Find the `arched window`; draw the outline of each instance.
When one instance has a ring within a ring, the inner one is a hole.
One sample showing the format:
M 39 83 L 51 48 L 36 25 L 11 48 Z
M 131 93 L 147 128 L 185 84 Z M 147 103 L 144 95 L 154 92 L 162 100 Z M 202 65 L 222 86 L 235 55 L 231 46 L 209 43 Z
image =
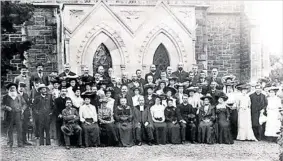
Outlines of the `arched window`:
M 170 61 L 168 52 L 164 45 L 161 43 L 157 48 L 154 54 L 153 60 L 153 64 L 156 65 L 157 70 L 162 71 L 166 70 L 167 67 L 170 66 Z
M 105 70 L 106 73 L 110 67 L 111 69 L 112 67 L 112 59 L 109 51 L 106 46 L 102 43 L 101 43 L 95 52 L 93 60 L 93 72 L 96 73 L 99 66 L 103 66 Z

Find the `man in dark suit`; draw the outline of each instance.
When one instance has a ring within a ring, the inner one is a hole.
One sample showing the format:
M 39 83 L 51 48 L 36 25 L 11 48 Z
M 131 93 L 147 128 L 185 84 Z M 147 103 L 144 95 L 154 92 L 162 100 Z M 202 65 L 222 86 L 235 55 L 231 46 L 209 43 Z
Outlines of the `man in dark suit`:
M 213 102 L 212 100 L 211 103 L 212 105 L 216 105 L 218 100 L 217 99 L 218 96 L 223 95 L 223 91 L 222 90 L 218 90 L 217 87 L 218 84 L 216 82 L 212 82 L 210 85 L 210 88 L 208 92 L 211 96 L 213 98 Z
M 136 72 L 137 78 L 137 80 L 143 87 L 146 83 L 145 79 L 142 78 L 142 71 L 139 69 L 137 69 Z
M 156 96 L 153 92 L 154 90 L 154 86 L 149 84 L 146 84 L 144 87 L 144 91 L 145 97 L 144 95 L 145 101 L 145 106 L 148 106 L 149 107 L 154 104 L 154 103 Z
M 61 130 L 61 127 L 63 124 L 62 110 L 65 109 L 66 103 L 66 98 L 67 98 L 69 97 L 66 97 L 67 92 L 67 90 L 66 88 L 62 88 L 61 90 L 60 97 L 56 98 L 54 102 L 55 106 L 54 111 L 54 113 L 53 113 L 56 119 L 56 129 L 57 133 L 58 145 L 60 146 L 64 145 L 64 136 Z
M 217 89 L 222 90 L 224 86 L 223 85 L 221 77 L 218 75 L 218 69 L 217 68 L 213 68 L 212 70 L 212 74 L 208 79 L 209 84 L 213 83 L 211 82 L 216 82 L 218 84 Z
M 181 61 L 178 65 L 178 70 L 174 72 L 173 71 L 173 75 L 174 75 L 178 78 L 178 82 L 182 83 L 185 82 L 187 77 L 189 77 L 189 73 L 183 70 L 184 65 Z
M 49 84 L 48 76 L 44 73 L 43 72 L 43 65 L 42 63 L 38 63 L 36 66 L 37 72 L 32 74 L 30 79 L 32 83 L 32 86 L 34 86 L 35 79 L 38 78 L 38 80 L 39 80 L 41 84 L 45 84 L 47 87 Z
M 252 94 L 250 95 L 251 103 L 251 111 L 252 127 L 254 134 L 257 139 L 257 140 L 261 140 L 263 135 L 262 125 L 260 125 L 259 121 L 260 113 L 264 113 L 266 108 L 268 104 L 268 102 L 266 97 L 263 93 L 262 95 L 262 90 L 260 85 L 258 85 L 255 87 L 256 91 Z
M 127 100 L 127 105 L 130 105 L 128 106 L 133 107 L 133 104 L 132 97 L 129 93 L 128 91 L 128 87 L 126 85 L 122 85 L 121 89 L 121 93 L 117 95 L 116 96 L 114 106 L 115 109 L 119 104 L 120 106 L 120 99 L 122 98 L 126 98 Z
M 193 64 L 192 71 L 191 71 L 193 74 L 193 81 L 196 82 L 197 82 L 199 78 L 198 65 L 197 64 Z
M 81 81 L 82 81 L 82 85 L 85 87 L 86 84 L 92 82 L 90 83 L 94 82 L 94 78 L 90 75 L 89 74 L 89 68 L 88 67 L 84 67 L 83 69 L 83 73 L 80 77 Z
M 58 75 L 60 76 L 58 76 L 60 80 L 64 80 L 68 77 L 66 76 L 76 76 L 76 73 L 75 73 L 71 71 L 70 70 L 70 66 L 68 63 L 64 65 L 64 71 L 63 72 Z
M 128 73 L 124 72 L 122 74 L 122 85 L 128 85 L 128 84 L 132 82 L 130 81 L 132 80 L 128 79 Z
M 150 67 L 150 73 L 148 73 L 145 75 L 145 79 L 147 83 L 147 77 L 150 75 L 154 76 L 153 77 L 153 82 L 155 83 L 156 80 L 160 78 L 160 73 L 156 71 L 156 67 L 153 63 Z

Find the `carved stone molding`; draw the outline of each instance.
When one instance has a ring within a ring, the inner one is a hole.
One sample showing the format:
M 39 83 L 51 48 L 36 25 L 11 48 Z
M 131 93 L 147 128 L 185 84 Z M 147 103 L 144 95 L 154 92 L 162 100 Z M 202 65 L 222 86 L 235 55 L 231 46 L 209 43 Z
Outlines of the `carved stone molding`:
M 182 55 L 183 59 L 187 57 L 186 52 L 184 45 L 181 40 L 177 33 L 172 29 L 168 27 L 168 26 L 164 24 L 160 24 L 149 32 L 146 36 L 140 48 L 140 51 L 138 55 L 139 59 L 138 63 L 142 63 L 142 61 L 143 57 L 147 50 L 151 40 L 155 38 L 159 33 L 163 32 L 167 35 L 173 38 L 173 40 L 171 41 L 175 42 L 176 47 L 177 45 L 177 51 L 178 49 L 181 55 Z
M 81 57 L 86 49 L 88 42 L 91 41 L 92 37 L 96 35 L 101 32 L 106 32 L 108 36 L 109 36 L 113 39 L 122 55 L 124 56 L 125 60 L 126 63 L 130 63 L 129 54 L 127 50 L 124 42 L 120 36 L 114 29 L 107 25 L 103 23 L 100 24 L 95 26 L 89 31 L 85 34 L 85 36 L 80 43 L 77 53 L 76 58 L 77 56 L 77 61 L 76 59 L 77 64 L 80 64 L 81 62 Z

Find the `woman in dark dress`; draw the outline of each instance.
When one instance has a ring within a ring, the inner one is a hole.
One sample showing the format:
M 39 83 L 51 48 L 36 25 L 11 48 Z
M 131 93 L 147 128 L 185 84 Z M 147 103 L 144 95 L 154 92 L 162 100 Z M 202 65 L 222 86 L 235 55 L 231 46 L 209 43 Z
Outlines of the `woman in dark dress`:
M 174 144 L 180 144 L 181 142 L 180 130 L 180 126 L 177 119 L 177 112 L 176 107 L 173 106 L 173 101 L 172 99 L 168 99 L 167 101 L 168 105 L 165 109 L 165 113 L 164 111 L 165 117 L 165 121 L 167 125 L 168 132 L 167 134 L 168 138 L 168 142 Z
M 122 105 L 117 106 L 114 111 L 114 117 L 117 130 L 117 132 L 119 140 L 119 145 L 122 146 L 126 147 L 130 147 L 134 145 L 133 132 L 133 112 L 131 107 L 127 105 L 127 99 L 125 98 L 120 98 L 120 104 Z
M 216 125 L 217 132 L 216 134 L 218 139 L 218 143 L 223 144 L 232 144 L 234 143 L 230 128 L 231 128 L 229 119 L 230 115 L 229 110 L 226 105 L 225 100 L 226 102 L 228 98 L 226 95 L 222 94 L 223 95 L 218 96 L 218 103 L 216 106 L 216 118 L 217 116 Z
M 214 126 L 215 116 L 215 108 L 210 103 L 212 102 L 213 98 L 209 95 L 201 97 L 201 100 L 203 100 L 203 104 L 200 109 L 199 112 L 198 116 L 199 116 L 198 136 L 198 142 L 200 143 L 204 143 L 211 144 L 215 143 L 215 130 Z
M 159 96 L 156 96 L 155 100 L 155 104 L 150 108 L 150 110 L 153 122 L 154 128 L 155 132 L 154 130 L 155 136 L 155 140 L 157 144 L 166 144 L 167 140 L 167 124 L 165 122 L 165 116 L 164 114 L 165 106 L 161 105 L 161 100 Z

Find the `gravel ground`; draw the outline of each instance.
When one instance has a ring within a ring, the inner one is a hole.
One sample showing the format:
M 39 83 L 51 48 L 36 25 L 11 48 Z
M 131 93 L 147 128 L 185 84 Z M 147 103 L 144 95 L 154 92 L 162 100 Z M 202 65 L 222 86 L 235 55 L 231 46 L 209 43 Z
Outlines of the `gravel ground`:
M 1 140 L 1 146 L 2 160 L 33 160 L 37 161 L 44 160 L 44 161 L 55 160 L 61 161 L 66 160 L 70 161 L 75 160 L 80 160 L 123 161 L 129 161 L 133 160 L 138 161 L 160 161 L 171 160 L 178 161 L 182 160 L 191 161 L 208 161 L 212 160 L 219 161 L 227 161 L 225 160 L 234 161 L 272 161 L 278 160 L 279 152 L 279 147 L 276 143 L 260 142 L 243 142 L 237 141 L 232 145 L 223 145 L 217 144 L 213 145 L 197 144 L 192 144 L 188 143 L 183 145 L 169 145 L 147 146 L 149 145 L 136 146 L 129 148 L 108 147 L 102 148 L 83 148 L 85 149 L 74 148 L 67 150 L 63 147 L 59 147 L 54 145 L 50 146 L 27 146 L 24 148 L 18 148 L 16 147 L 11 150 L 6 147 L 6 138 L 2 137 Z

